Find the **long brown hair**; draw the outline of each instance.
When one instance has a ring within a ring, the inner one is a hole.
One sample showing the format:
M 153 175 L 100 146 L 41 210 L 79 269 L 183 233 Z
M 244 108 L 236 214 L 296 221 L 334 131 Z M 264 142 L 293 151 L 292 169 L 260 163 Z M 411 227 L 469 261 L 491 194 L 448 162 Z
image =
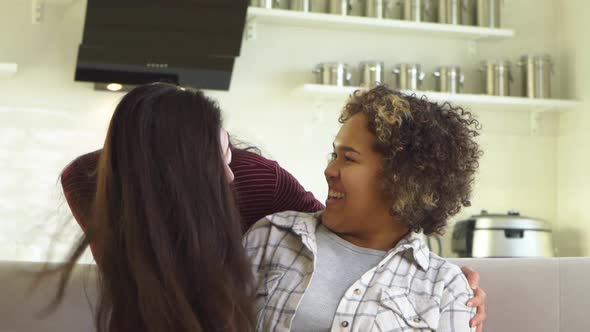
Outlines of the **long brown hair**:
M 241 243 L 239 218 L 224 171 L 220 141 L 221 113 L 219 107 L 201 92 L 162 83 L 139 86 L 127 94 L 118 105 L 112 117 L 98 165 L 96 194 L 84 236 L 73 250 L 68 262 L 59 267 L 60 283 L 56 297 L 59 302 L 75 263 L 91 242 L 100 272 L 100 295 L 96 318 L 97 330 L 101 332 L 155 331 L 251 331 L 254 324 L 251 271 Z

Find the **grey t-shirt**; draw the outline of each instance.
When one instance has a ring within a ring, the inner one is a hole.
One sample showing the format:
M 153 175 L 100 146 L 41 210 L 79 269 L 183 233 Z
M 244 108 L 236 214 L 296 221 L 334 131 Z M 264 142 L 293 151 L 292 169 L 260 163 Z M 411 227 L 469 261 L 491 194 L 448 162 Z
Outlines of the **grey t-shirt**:
M 316 233 L 318 250 L 316 260 L 314 274 L 294 317 L 291 327 L 291 331 L 298 332 L 312 332 L 330 331 L 337 308 L 342 297 L 351 285 L 360 279 L 363 274 L 378 264 L 385 255 L 385 251 L 363 248 L 350 243 L 333 233 L 321 224 L 319 224 Z

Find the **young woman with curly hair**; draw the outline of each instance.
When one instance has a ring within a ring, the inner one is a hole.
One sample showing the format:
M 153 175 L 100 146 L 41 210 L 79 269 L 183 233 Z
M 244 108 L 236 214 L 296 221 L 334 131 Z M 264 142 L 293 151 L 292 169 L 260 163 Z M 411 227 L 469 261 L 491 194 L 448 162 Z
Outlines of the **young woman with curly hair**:
M 367 91 L 357 91 L 351 96 L 340 116 L 341 128 L 334 141 L 332 159 L 325 171 L 329 191 L 325 210 L 317 213 L 285 212 L 271 215 L 255 224 L 245 236 L 244 243 L 257 279 L 257 331 L 404 331 L 409 330 L 470 331 L 469 322 L 476 312 L 465 303 L 474 294 L 460 269 L 432 253 L 415 233 L 421 231 L 427 235 L 442 232 L 448 219 L 468 203 L 481 152 L 475 139 L 480 125 L 469 112 L 449 104 L 439 104 L 379 86 Z

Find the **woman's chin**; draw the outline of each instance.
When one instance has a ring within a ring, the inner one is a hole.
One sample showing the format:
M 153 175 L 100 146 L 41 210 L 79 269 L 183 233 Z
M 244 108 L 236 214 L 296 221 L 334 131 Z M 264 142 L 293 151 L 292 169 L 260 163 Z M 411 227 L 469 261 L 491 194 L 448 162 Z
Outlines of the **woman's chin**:
M 329 209 L 326 209 L 322 215 L 321 220 L 322 224 L 327 228 L 331 230 L 335 230 L 335 228 L 337 228 L 338 221 L 339 219 L 337 214 L 333 211 L 329 211 Z

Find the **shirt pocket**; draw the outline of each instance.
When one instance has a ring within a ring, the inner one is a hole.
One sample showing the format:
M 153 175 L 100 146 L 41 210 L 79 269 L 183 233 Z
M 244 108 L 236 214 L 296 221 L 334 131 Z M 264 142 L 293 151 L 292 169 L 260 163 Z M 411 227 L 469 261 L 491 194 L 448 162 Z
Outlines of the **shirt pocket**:
M 259 273 L 258 278 L 259 281 L 257 291 L 257 297 L 265 297 L 271 295 L 278 285 L 280 280 L 285 273 L 285 271 L 281 270 L 270 270 Z
M 275 293 L 282 278 L 285 274 L 285 270 L 276 269 L 261 271 L 257 274 L 258 283 L 256 294 L 255 307 L 257 319 L 257 331 L 264 331 L 269 330 L 263 325 L 269 322 L 273 312 L 273 308 L 276 306 L 278 299 L 278 294 Z
M 377 314 L 376 321 L 380 328 L 386 330 L 400 328 L 404 331 L 435 331 L 438 327 L 441 315 L 439 305 L 433 298 L 426 296 L 421 296 L 395 293 L 387 289 L 382 289 L 379 301 L 379 310 Z

